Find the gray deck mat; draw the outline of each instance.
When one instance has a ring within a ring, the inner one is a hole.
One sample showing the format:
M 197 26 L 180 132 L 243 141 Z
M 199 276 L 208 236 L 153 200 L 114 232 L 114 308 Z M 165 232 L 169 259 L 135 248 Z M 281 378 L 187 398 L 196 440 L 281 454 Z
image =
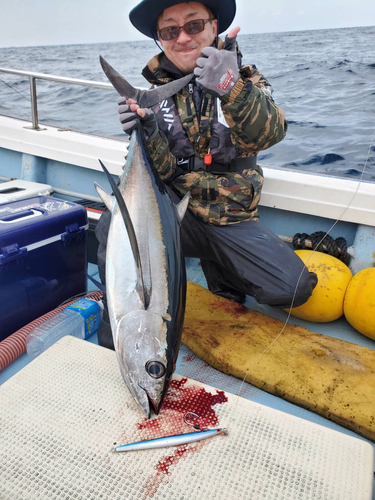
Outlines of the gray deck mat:
M 211 500 L 245 499 L 258 500 L 365 500 L 371 498 L 373 473 L 373 448 L 366 442 L 177 375 L 175 376 L 161 413 L 150 421 L 146 420 L 131 397 L 122 379 L 114 352 L 69 336 L 64 338 L 24 368 L 1 386 L 0 447 L 0 500 L 57 499 L 116 499 Z M 114 445 L 192 430 L 183 421 L 184 412 L 199 411 L 208 426 L 228 427 L 229 434 L 181 447 L 122 453 L 113 453 Z

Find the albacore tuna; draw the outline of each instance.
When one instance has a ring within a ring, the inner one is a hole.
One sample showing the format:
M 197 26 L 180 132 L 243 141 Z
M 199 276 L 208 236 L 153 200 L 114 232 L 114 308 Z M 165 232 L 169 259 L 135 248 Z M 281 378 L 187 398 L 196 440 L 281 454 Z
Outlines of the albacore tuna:
M 188 195 L 177 206 L 172 202 L 154 166 L 145 141 L 143 131 L 141 126 L 132 133 L 126 164 L 118 187 L 102 163 L 113 190 L 113 197 L 96 184 L 96 189 L 111 214 L 111 221 L 108 235 L 106 259 L 106 290 L 108 309 L 114 344 L 122 375 L 133 397 L 149 418 L 152 409 L 158 413 L 172 375 L 179 350 L 185 310 L 186 284 L 185 266 L 180 237 L 180 224 L 188 205 Z M 134 88 L 102 58 L 100 60 L 103 70 L 120 95 L 135 99 L 141 107 L 149 107 L 179 91 L 191 79 L 191 75 L 149 91 L 142 91 Z
M 132 134 L 126 163 L 118 188 L 111 177 L 115 197 L 96 185 L 98 193 L 111 213 L 111 221 L 108 236 L 106 262 L 106 292 L 111 328 L 116 352 L 122 375 L 129 390 L 146 415 L 150 417 L 151 409 L 158 413 L 173 372 L 179 349 L 185 309 L 186 283 L 185 267 L 180 238 L 180 223 L 188 205 L 188 198 L 184 198 L 177 206 L 171 201 L 149 155 L 142 131 L 136 129 Z

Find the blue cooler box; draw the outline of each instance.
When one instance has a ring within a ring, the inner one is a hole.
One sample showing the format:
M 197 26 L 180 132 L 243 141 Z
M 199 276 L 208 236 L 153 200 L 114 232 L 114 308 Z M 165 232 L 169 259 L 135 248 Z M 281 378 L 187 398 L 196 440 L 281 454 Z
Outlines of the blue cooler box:
M 0 204 L 0 341 L 38 317 L 52 310 L 71 297 L 86 291 L 87 246 L 86 237 L 88 226 L 86 210 L 80 205 L 48 196 L 37 196 L 28 199 Z

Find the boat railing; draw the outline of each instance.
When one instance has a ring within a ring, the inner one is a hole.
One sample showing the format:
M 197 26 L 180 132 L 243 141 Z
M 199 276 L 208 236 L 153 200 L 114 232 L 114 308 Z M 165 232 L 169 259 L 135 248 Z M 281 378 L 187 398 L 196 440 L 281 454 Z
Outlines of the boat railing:
M 32 129 L 39 130 L 36 82 L 38 80 L 47 80 L 55 82 L 86 87 L 90 87 L 108 90 L 113 90 L 113 86 L 109 83 L 89 80 L 69 78 L 67 77 L 62 77 L 54 75 L 14 69 L 0 67 L 0 72 L 10 74 L 27 77 L 29 78 L 30 87 L 31 109 L 31 113 Z

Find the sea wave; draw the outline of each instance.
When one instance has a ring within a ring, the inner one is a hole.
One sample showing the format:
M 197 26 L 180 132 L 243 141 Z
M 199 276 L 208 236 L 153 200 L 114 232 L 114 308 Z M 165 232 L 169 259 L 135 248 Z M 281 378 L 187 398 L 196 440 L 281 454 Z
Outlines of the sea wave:
M 268 165 L 345 177 L 361 178 L 368 155 L 363 179 L 375 182 L 375 146 L 369 149 L 374 134 L 375 110 L 374 71 L 375 67 L 374 52 L 369 50 L 373 43 L 375 27 L 354 28 L 246 35 L 239 35 L 238 40 L 245 63 L 255 64 L 274 87 L 274 100 L 285 110 L 288 123 L 288 134 L 282 142 L 258 155 L 260 162 Z M 106 82 L 99 63 L 99 55 L 103 56 L 134 85 L 144 87 L 148 85 L 141 75 L 142 68 L 160 49 L 151 41 L 0 49 L 2 65 L 6 67 L 75 78 Z M 73 86 L 37 80 L 39 121 L 44 123 L 124 139 L 117 117 L 117 95 L 115 91 Z M 31 115 L 28 78 L 0 73 L 0 113 L 29 120 Z

